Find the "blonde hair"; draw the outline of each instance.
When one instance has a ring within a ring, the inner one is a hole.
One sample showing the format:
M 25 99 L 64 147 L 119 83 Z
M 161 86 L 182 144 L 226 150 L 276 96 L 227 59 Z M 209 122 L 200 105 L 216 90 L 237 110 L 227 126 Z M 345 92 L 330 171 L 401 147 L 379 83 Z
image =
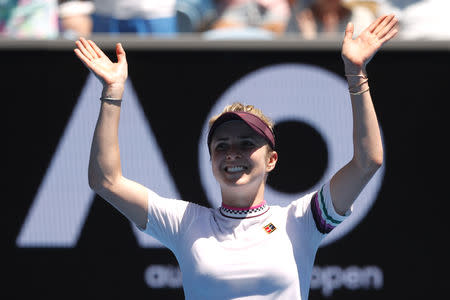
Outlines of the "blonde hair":
M 211 128 L 212 124 L 223 114 L 229 112 L 247 112 L 257 116 L 258 117 L 273 131 L 274 125 L 273 121 L 265 115 L 263 114 L 261 110 L 252 105 L 246 105 L 239 102 L 234 102 L 233 104 L 225 106 L 225 107 L 221 113 L 213 117 L 209 120 L 209 128 Z

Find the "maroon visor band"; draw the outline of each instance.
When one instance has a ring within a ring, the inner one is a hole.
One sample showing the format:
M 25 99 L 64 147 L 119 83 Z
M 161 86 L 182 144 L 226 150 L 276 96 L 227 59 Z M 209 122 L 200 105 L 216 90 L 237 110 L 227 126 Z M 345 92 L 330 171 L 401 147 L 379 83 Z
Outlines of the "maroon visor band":
M 210 145 L 212 140 L 212 137 L 216 129 L 222 124 L 228 121 L 233 120 L 240 120 L 247 124 L 249 127 L 259 135 L 264 138 L 272 149 L 275 149 L 275 140 L 274 135 L 272 131 L 266 123 L 257 116 L 253 114 L 246 112 L 240 112 L 227 112 L 222 114 L 212 125 L 209 131 L 207 143 L 208 143 L 208 149 L 210 149 Z

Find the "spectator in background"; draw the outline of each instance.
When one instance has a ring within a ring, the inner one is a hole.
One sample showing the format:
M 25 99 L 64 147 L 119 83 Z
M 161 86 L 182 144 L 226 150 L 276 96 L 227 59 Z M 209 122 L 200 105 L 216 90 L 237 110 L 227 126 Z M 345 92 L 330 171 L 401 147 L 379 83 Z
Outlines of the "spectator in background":
M 376 0 L 378 4 L 377 14 L 382 14 L 382 12 L 387 10 L 390 9 L 392 10 L 392 13 L 399 14 L 408 6 L 412 4 L 417 2 L 421 2 L 423 0 Z
M 177 26 L 177 31 L 183 33 L 202 32 L 209 29 L 211 25 L 211 23 L 217 16 L 215 0 L 176 0 Z
M 450 8 L 450 1 L 446 0 L 378 0 L 379 4 L 378 14 L 381 15 L 387 11 L 394 11 L 399 18 L 399 24 L 401 28 L 401 34 L 398 36 L 403 39 L 421 39 L 436 40 L 441 39 L 446 40 L 450 40 L 450 20 L 449 16 Z
M 8 0 L 0 0 L 0 36 L 5 35 L 6 31 L 6 25 L 9 21 L 12 13 L 15 6 L 16 1 Z
M 175 8 L 176 0 L 93 0 L 95 11 L 93 15 L 93 33 L 136 33 L 139 35 L 145 35 L 149 34 L 156 35 L 168 35 L 175 34 L 177 30 L 176 13 Z
M 356 36 L 365 28 L 374 21 L 375 15 L 369 8 L 361 5 L 354 5 L 350 6 L 340 0 L 315 0 L 309 5 L 299 11 L 296 15 L 299 30 L 303 38 L 308 39 L 313 39 L 319 36 L 333 36 L 344 31 L 348 22 L 353 22 Z
M 56 38 L 58 35 L 58 23 L 57 0 L 0 0 L 0 36 L 5 36 L 13 38 L 30 38 L 47 39 Z
M 291 13 L 290 10 L 290 0 L 217 0 L 216 3 L 218 16 L 216 21 L 212 24 L 211 29 L 216 32 L 227 31 L 237 33 L 246 31 L 255 33 L 255 37 L 258 32 L 267 36 L 283 34 L 285 30 Z
M 92 31 L 92 20 L 91 16 L 94 11 L 94 6 L 92 1 L 72 1 L 61 1 L 59 7 L 60 33 L 62 37 L 70 39 L 77 39 L 82 36 L 86 37 L 90 35 Z

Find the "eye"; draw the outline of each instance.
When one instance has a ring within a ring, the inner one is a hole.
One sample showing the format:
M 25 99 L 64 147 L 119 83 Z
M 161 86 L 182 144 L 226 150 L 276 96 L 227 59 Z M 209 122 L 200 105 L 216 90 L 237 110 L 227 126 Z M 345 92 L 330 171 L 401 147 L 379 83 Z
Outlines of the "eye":
M 218 151 L 222 151 L 226 149 L 228 148 L 226 147 L 228 147 L 226 143 L 222 142 L 218 143 L 215 147 L 215 150 Z
M 245 148 L 251 148 L 255 146 L 255 145 L 252 141 L 248 140 L 245 140 L 241 142 L 241 145 Z

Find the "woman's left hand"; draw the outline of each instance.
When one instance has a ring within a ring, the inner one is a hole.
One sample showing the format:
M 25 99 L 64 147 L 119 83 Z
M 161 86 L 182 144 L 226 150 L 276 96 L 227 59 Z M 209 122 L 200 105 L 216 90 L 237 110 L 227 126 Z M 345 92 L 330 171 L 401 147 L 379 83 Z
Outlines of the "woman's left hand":
M 348 24 L 346 30 L 341 53 L 346 69 L 351 70 L 360 70 L 365 71 L 365 67 L 370 60 L 381 47 L 385 43 L 394 37 L 398 31 L 398 21 L 393 14 L 389 15 L 385 15 L 378 18 L 357 37 L 353 40 L 354 25 L 351 23 Z

